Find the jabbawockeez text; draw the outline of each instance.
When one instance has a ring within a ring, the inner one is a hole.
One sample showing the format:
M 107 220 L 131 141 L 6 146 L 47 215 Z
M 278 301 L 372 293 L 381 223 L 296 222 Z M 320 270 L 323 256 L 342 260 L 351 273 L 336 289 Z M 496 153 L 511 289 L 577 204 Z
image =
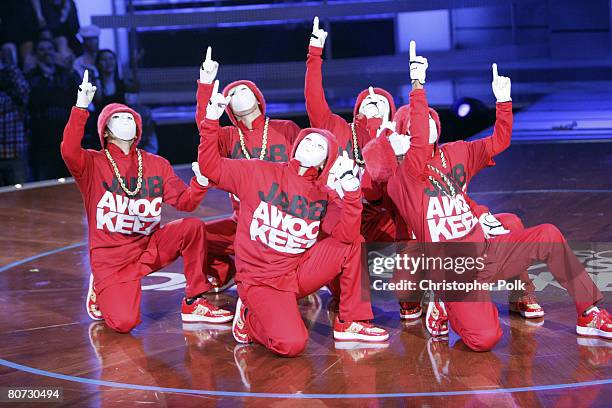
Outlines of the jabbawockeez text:
M 465 236 L 478 224 L 478 220 L 473 214 L 468 204 L 461 194 L 451 198 L 446 196 L 440 196 L 430 197 L 426 216 L 428 228 L 430 233 L 432 242 L 440 242 L 442 239 L 447 241 L 457 239 Z
M 116 232 L 128 235 L 135 233 L 149 236 L 161 220 L 162 196 L 151 199 L 145 198 L 134 199 L 117 194 L 107 190 L 97 204 L 96 223 L 98 229 L 105 229 L 110 232 Z

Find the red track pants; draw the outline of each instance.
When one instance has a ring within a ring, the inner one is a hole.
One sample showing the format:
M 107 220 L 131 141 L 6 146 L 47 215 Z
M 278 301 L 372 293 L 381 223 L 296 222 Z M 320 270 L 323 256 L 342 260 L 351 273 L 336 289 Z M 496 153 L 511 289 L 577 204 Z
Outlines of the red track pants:
M 372 320 L 373 316 L 370 300 L 369 282 L 362 280 L 361 261 L 361 240 L 351 244 L 344 244 L 330 237 L 319 241 L 305 253 L 296 271 L 291 272 L 298 285 L 298 293 L 282 291 L 270 286 L 238 283 L 238 293 L 248 309 L 246 320 L 249 335 L 257 342 L 279 355 L 290 357 L 298 355 L 305 349 L 308 339 L 308 331 L 302 319 L 298 306 L 298 299 L 315 292 L 338 275 L 341 290 L 339 315 L 341 320 L 350 321 Z
M 149 239 L 148 245 L 139 258 L 134 262 L 133 267 L 138 271 L 141 278 L 164 267 L 176 260 L 179 256 L 183 257 L 186 282 L 186 297 L 193 297 L 209 290 L 211 286 L 206 278 L 205 264 L 206 254 L 206 231 L 205 224 L 197 218 L 184 218 L 169 223 L 153 233 Z M 118 332 L 125 333 L 129 332 L 140 323 L 141 279 L 119 283 L 107 287 L 97 294 L 98 303 L 106 324 Z
M 237 226 L 236 221 L 232 218 L 227 218 L 211 222 L 206 224 L 206 228 L 207 266 L 208 274 L 219 279 L 220 282 L 225 283 L 236 274 L 235 265 L 232 256 L 234 256 L 234 242 Z
M 490 253 L 495 257 L 496 266 L 493 274 L 478 279 L 483 282 L 494 282 L 501 278 L 507 280 L 517 276 L 535 261 L 544 261 L 559 284 L 565 288 L 574 301 L 577 313 L 581 313 L 603 297 L 582 265 L 573 253 L 562 234 L 553 224 L 544 224 L 513 232 L 498 237 L 491 241 Z M 502 335 L 496 306 L 491 301 L 489 292 L 481 291 L 476 294 L 477 302 L 449 302 L 445 303 L 449 317 L 449 321 L 454 331 L 457 332 L 467 346 L 476 351 L 487 351 L 493 348 Z

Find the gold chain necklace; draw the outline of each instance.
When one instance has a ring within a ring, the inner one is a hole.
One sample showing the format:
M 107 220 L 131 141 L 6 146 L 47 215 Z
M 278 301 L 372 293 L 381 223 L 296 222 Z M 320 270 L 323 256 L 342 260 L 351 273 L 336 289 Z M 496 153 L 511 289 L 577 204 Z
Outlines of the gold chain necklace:
M 355 126 L 354 122 L 351 122 L 350 125 L 352 133 L 353 145 L 354 154 L 355 162 L 360 165 L 364 165 L 365 161 L 361 159 L 359 159 L 359 150 L 358 141 L 356 133 Z
M 427 164 L 428 168 L 438 174 L 442 178 L 444 182 L 448 187 L 450 191 L 450 196 L 448 194 L 445 189 L 443 189 L 441 185 L 432 176 L 428 176 L 429 179 L 442 193 L 452 198 L 456 195 L 456 191 L 450 180 L 448 179 L 446 175 L 434 166 Z M 441 159 L 443 168 L 446 169 L 447 163 L 444 154 L 442 150 L 440 150 Z
M 267 143 L 268 125 L 270 120 L 267 116 L 264 125 L 263 135 L 262 142 L 262 148 L 259 159 L 264 161 L 265 156 Z M 251 156 L 246 148 L 244 139 L 244 135 L 242 131 L 238 125 L 237 127 L 238 131 L 240 140 L 241 147 L 244 155 L 247 159 L 251 159 Z
M 132 197 L 138 194 L 142 187 L 143 175 L 142 157 L 139 149 L 136 149 L 138 161 L 138 172 L 137 185 L 135 191 L 130 191 L 125 184 L 120 174 L 119 170 L 108 149 L 105 148 L 104 150 L 107 157 L 113 169 L 115 175 L 122 189 L 128 196 Z M 127 181 L 127 175 L 126 178 Z

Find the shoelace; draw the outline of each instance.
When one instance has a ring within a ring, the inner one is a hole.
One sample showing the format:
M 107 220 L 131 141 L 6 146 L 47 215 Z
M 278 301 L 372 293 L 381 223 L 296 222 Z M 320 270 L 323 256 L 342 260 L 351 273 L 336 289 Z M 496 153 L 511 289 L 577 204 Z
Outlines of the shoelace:
M 600 327 L 604 325 L 605 324 L 612 324 L 612 319 L 606 309 L 600 309 L 597 317 L 598 321 L 598 325 L 596 326 Z
M 433 325 L 434 331 L 439 333 L 442 331 L 443 327 L 443 326 L 447 321 L 448 320 L 447 317 L 441 317 L 434 321 Z
M 210 310 L 213 312 L 219 311 L 220 309 L 220 308 L 211 303 L 205 298 L 199 298 L 197 302 L 201 304 L 204 303 L 204 307 L 205 306 Z

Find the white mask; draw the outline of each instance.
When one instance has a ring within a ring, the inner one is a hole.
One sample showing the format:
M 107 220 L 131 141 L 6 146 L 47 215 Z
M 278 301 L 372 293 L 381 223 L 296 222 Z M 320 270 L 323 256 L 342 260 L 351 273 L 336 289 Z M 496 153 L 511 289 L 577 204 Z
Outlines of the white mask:
M 310 133 L 299 143 L 294 156 L 300 163 L 301 167 L 320 167 L 326 159 L 328 154 L 328 143 L 325 137 L 316 133 Z
M 438 139 L 438 134 L 437 127 L 436 123 L 430 115 L 429 120 L 429 144 L 435 144 Z
M 229 90 L 228 94 L 231 98 L 230 102 L 230 106 L 233 112 L 236 114 L 243 112 L 247 112 L 253 109 L 257 104 L 257 99 L 252 90 L 248 86 L 244 85 L 239 85 Z
M 381 118 L 384 120 L 389 120 L 389 115 L 390 109 L 389 102 L 384 96 L 376 94 L 368 94 L 365 99 L 361 103 L 359 108 L 359 112 L 368 118 Z
M 110 130 L 114 137 L 125 141 L 129 141 L 133 140 L 136 136 L 136 125 L 134 117 L 131 113 L 125 112 L 119 112 L 113 114 L 107 124 L 108 129 Z

